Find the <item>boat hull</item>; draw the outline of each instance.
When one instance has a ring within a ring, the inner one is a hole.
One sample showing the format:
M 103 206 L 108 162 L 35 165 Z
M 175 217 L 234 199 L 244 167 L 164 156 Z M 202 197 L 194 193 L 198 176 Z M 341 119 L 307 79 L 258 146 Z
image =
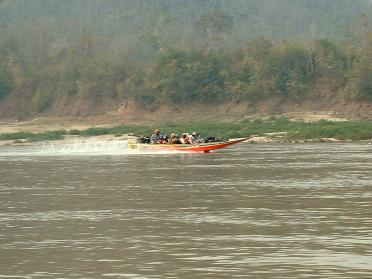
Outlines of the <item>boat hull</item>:
M 231 140 L 224 142 L 211 143 L 189 144 L 152 144 L 130 143 L 129 142 L 128 147 L 133 150 L 148 152 L 161 152 L 165 151 L 182 152 L 209 152 L 215 150 L 222 149 L 246 140 L 248 138 L 242 138 L 240 139 Z

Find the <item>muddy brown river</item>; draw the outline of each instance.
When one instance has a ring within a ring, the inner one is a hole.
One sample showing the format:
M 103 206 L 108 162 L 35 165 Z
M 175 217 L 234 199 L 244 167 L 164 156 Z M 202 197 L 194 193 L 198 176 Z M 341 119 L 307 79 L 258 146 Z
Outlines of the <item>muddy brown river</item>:
M 0 278 L 253 278 L 263 279 L 282 278 L 372 278 L 372 145 L 361 143 L 311 144 L 242 144 L 219 152 L 207 154 L 134 154 L 126 151 L 125 142 L 93 143 L 65 146 L 39 144 L 32 146 L 0 148 Z

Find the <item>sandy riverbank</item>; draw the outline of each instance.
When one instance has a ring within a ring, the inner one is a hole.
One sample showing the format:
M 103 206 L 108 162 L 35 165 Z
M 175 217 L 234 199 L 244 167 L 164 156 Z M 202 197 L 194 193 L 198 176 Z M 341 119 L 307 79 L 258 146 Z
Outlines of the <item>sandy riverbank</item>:
M 129 119 L 119 114 L 103 114 L 105 115 L 93 116 L 89 116 L 80 118 L 58 117 L 39 117 L 32 119 L 23 121 L 19 121 L 12 119 L 4 120 L 0 120 L 0 134 L 5 133 L 11 133 L 23 131 L 37 133 L 56 130 L 69 130 L 73 129 L 84 130 L 93 127 L 112 127 L 120 125 L 138 125 L 155 126 L 160 123 L 169 122 L 169 114 L 161 115 L 158 117 L 152 117 L 152 119 Z M 308 112 L 294 112 L 277 115 L 278 117 L 282 116 L 294 121 L 311 122 L 316 122 L 322 120 L 337 122 L 348 121 L 348 119 L 341 117 L 334 112 L 330 111 L 310 111 Z M 247 119 L 263 119 L 271 117 L 273 115 L 252 114 L 254 115 L 231 115 L 224 117 L 220 117 L 220 120 L 224 122 L 235 122 Z M 218 121 L 218 119 L 201 118 L 195 119 L 187 118 L 188 120 L 193 121 L 205 120 L 206 121 Z M 180 117 L 179 119 L 174 119 L 175 122 L 183 122 L 186 120 Z
M 139 122 L 127 121 L 117 115 L 103 115 L 99 116 L 91 116 L 82 118 L 50 117 L 40 117 L 27 121 L 5 120 L 0 121 L 0 134 L 8 133 L 23 132 L 40 133 L 61 130 L 78 130 L 82 131 L 91 128 L 109 128 L 121 125 L 143 125 L 156 127 L 158 124 L 165 123 L 163 119 L 154 119 L 145 123 Z M 310 122 L 315 123 L 321 120 L 325 120 L 335 122 L 343 122 L 349 120 L 339 117 L 331 112 L 301 112 L 279 115 L 291 120 L 301 122 Z M 289 141 L 286 137 L 286 132 L 269 133 L 259 136 L 252 136 L 246 143 L 268 143 L 325 142 L 341 142 L 334 138 L 318 138 L 306 140 Z M 108 141 L 126 139 L 127 135 L 119 137 L 117 135 L 107 134 L 109 135 L 84 137 L 71 135 L 65 135 L 63 140 L 53 140 L 53 144 L 67 144 L 73 142 L 79 141 L 83 142 L 87 140 L 91 141 L 95 140 L 104 141 Z M 271 115 L 250 115 L 242 118 L 236 119 L 236 121 L 247 120 L 253 120 L 260 119 L 266 121 L 270 121 Z M 34 144 L 22 139 L 17 140 L 1 140 L 0 145 L 19 145 Z M 223 122 L 225 126 L 229 122 Z

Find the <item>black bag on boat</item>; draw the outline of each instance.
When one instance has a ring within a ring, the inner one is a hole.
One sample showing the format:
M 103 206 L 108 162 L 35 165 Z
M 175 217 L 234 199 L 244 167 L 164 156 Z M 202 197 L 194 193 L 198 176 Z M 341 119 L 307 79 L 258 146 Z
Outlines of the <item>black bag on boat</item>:
M 139 138 L 138 139 L 138 143 L 146 144 L 150 143 L 150 138 L 148 137 L 141 137 Z
M 210 143 L 212 142 L 216 142 L 216 138 L 213 136 L 209 137 L 207 137 L 205 141 L 205 142 Z

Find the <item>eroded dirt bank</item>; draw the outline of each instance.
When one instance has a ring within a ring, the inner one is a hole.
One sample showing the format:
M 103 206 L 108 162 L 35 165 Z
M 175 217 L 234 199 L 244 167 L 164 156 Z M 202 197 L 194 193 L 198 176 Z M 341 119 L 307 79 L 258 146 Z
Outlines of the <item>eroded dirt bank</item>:
M 274 115 L 277 116 L 283 116 L 297 121 L 314 122 L 318 121 L 322 119 L 333 121 L 360 120 L 372 120 L 372 104 L 367 103 L 347 104 L 335 101 L 332 105 L 326 106 L 319 103 L 285 104 L 279 104 L 277 100 L 266 101 L 259 104 L 241 103 L 229 103 L 211 106 L 198 104 L 183 106 L 169 106 L 165 105 L 149 108 L 132 103 L 128 104 L 118 104 L 117 108 L 111 111 L 96 115 L 94 112 L 75 115 L 54 116 L 58 113 L 50 112 L 33 117 L 27 118 L 4 118 L 0 119 L 0 133 L 9 133 L 21 131 L 32 132 L 39 132 L 64 129 L 67 130 L 76 129 L 83 130 L 92 127 L 111 127 L 121 125 L 138 125 L 155 126 L 160 123 L 176 123 L 193 121 L 216 122 L 233 122 L 240 121 L 244 119 L 253 119 L 262 118 Z

